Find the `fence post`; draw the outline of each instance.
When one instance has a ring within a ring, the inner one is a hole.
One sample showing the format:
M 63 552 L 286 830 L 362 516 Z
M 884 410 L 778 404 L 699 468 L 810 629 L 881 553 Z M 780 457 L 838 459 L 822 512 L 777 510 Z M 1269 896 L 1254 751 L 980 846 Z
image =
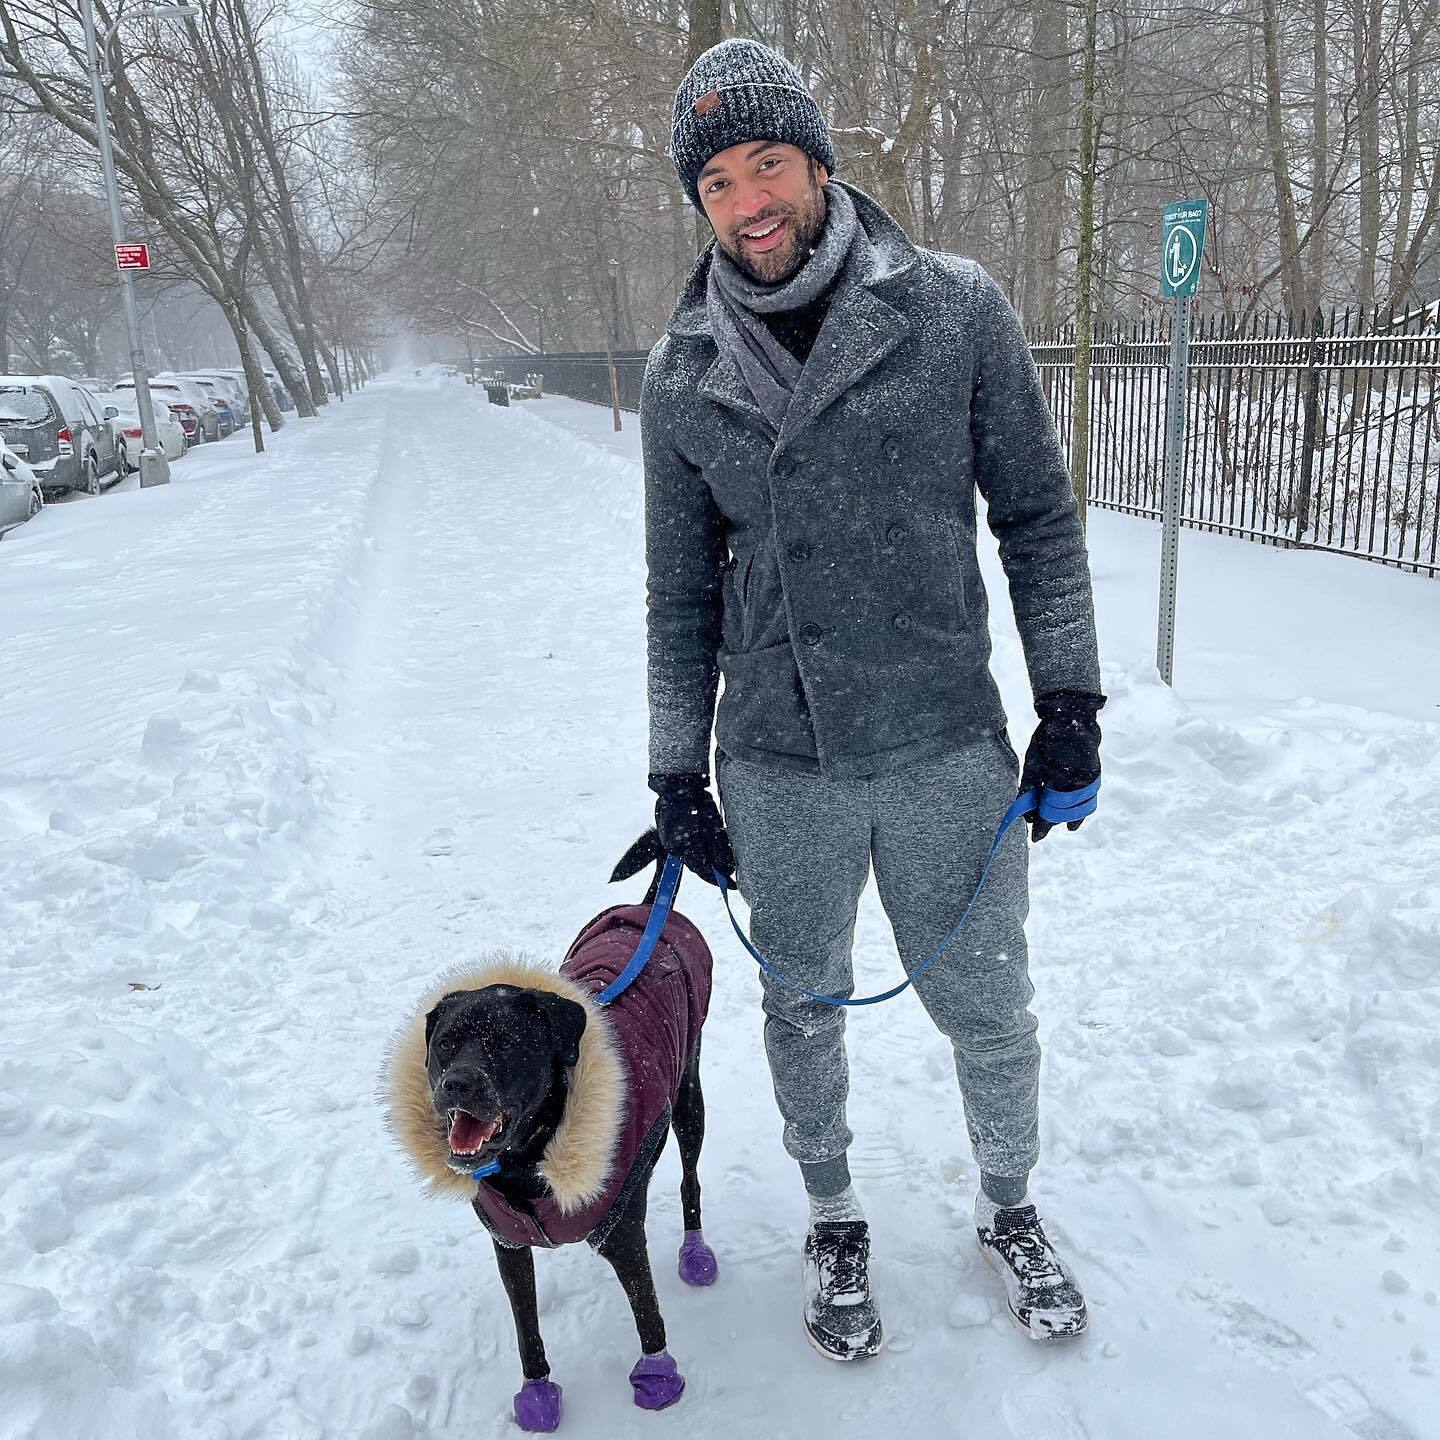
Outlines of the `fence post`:
M 1321 325 L 1322 315 L 1317 307 L 1312 318 L 1306 353 L 1307 371 L 1303 396 L 1303 427 L 1300 480 L 1296 508 L 1296 526 L 1295 537 L 1298 542 L 1308 527 L 1312 494 L 1319 389 L 1318 354 L 1317 335 Z

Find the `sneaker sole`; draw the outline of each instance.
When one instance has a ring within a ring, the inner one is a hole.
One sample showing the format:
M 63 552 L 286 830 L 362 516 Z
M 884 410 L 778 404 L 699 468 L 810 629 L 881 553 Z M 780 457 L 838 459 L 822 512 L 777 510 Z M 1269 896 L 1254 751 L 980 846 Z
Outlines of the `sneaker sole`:
M 1078 1323 L 1073 1322 L 1064 1330 L 1052 1330 L 1047 1333 L 1038 1333 L 1018 1315 L 1011 1305 L 1007 1293 L 1005 1307 L 1007 1316 L 1021 1333 L 1033 1341 L 1042 1344 L 1079 1337 L 1088 1329 L 1088 1310 L 1079 1312 Z M 997 1260 L 976 1234 L 977 1247 L 990 1269 L 1004 1282 L 1004 1275 Z
M 825 1347 L 816 1337 L 802 1317 L 802 1327 L 807 1343 L 819 1355 L 838 1364 L 849 1364 L 859 1360 L 874 1358 L 883 1347 L 883 1332 L 879 1326 L 867 1340 L 865 1347 L 843 1354 L 837 1353 Z

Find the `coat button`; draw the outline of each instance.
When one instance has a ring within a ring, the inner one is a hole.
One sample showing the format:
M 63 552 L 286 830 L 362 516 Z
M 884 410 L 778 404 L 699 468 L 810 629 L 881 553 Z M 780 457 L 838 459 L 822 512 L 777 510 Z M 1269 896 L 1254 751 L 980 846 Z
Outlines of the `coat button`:
M 790 559 L 798 563 L 802 563 L 808 560 L 811 554 L 811 547 L 803 541 L 797 541 L 790 546 L 788 551 Z
M 900 524 L 893 524 L 887 528 L 886 537 L 889 544 L 898 546 L 907 538 L 907 532 L 904 526 Z
M 787 479 L 792 476 L 796 468 L 794 460 L 788 456 L 782 456 L 775 460 L 773 467 L 774 474 L 781 479 Z
M 806 623 L 799 632 L 801 641 L 808 646 L 814 646 L 820 643 L 823 632 L 821 627 L 814 623 Z
M 894 627 L 897 631 L 904 632 L 909 631 L 913 623 L 912 618 L 906 613 L 902 612 L 895 616 L 893 622 Z
M 890 435 L 885 437 L 882 443 L 882 450 L 887 461 L 894 462 L 899 460 L 901 453 L 901 445 L 897 436 Z

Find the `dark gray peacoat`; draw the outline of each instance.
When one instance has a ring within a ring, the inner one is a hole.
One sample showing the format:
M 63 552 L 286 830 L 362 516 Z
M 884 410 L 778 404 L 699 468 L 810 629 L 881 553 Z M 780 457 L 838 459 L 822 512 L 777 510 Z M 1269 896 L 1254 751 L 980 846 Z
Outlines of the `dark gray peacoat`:
M 868 242 L 852 249 L 778 437 L 769 428 L 729 354 L 718 354 L 704 308 L 710 249 L 702 254 L 646 367 L 641 401 L 647 569 L 649 769 L 708 773 L 712 720 L 718 747 L 736 758 L 860 778 L 929 759 L 1006 725 L 989 662 L 988 605 L 976 555 L 977 488 L 1000 546 L 1033 691 L 1100 689 L 1091 585 L 1084 539 L 1054 423 L 1018 320 L 993 278 L 973 260 L 916 248 L 879 204 L 848 185 Z

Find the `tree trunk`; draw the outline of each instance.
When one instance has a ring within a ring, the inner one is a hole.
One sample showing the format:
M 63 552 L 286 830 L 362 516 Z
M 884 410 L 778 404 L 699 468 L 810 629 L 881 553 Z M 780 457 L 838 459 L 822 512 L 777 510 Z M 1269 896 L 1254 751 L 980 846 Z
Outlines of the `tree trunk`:
M 723 0 L 688 0 L 688 37 L 686 57 L 686 69 L 691 68 L 700 55 L 723 39 Z M 695 248 L 697 255 L 710 239 L 712 232 L 703 212 L 697 212 L 695 223 Z
M 1280 273 L 1284 306 L 1293 316 L 1304 306 L 1306 291 L 1300 264 L 1300 249 L 1293 191 L 1290 180 L 1283 128 L 1277 5 L 1277 0 L 1262 0 L 1262 29 L 1264 53 L 1267 143 L 1277 208 Z
M 250 396 L 253 434 L 256 453 L 264 451 L 263 434 L 260 427 L 261 412 L 273 432 L 281 428 L 285 423 L 255 350 L 251 335 L 237 306 L 228 304 L 221 307 L 240 354 Z
M 1089 407 L 1091 347 L 1093 224 L 1095 177 L 1095 134 L 1096 0 L 1085 0 L 1084 21 L 1084 65 L 1080 133 L 1080 202 L 1076 286 L 1076 322 L 1074 364 L 1074 399 L 1071 435 L 1071 476 L 1082 527 L 1086 522 L 1088 491 Z
M 1380 111 L 1379 40 L 1383 0 L 1352 0 L 1351 9 L 1357 107 L 1359 206 L 1358 303 L 1362 312 L 1375 303 L 1378 248 L 1381 223 Z
M 1319 308 L 1324 291 L 1326 212 L 1329 197 L 1327 165 L 1328 159 L 1327 0 L 1313 0 L 1312 20 L 1313 38 L 1313 90 L 1311 110 L 1313 143 L 1312 148 L 1312 184 L 1309 214 L 1311 228 L 1308 243 L 1308 281 L 1306 311 L 1311 314 Z
M 295 368 L 288 348 L 250 294 L 246 292 L 238 298 L 240 313 L 268 355 L 283 384 L 295 401 L 298 413 L 303 417 L 313 417 L 315 413 L 309 402 L 303 374 Z
M 1021 314 L 1028 323 L 1047 325 L 1053 322 L 1057 276 L 1054 216 L 1060 210 L 1064 181 L 1063 135 L 1057 133 L 1067 111 L 1065 99 L 1067 29 L 1065 7 L 1059 0 L 1034 0 L 1030 56 L 1030 101 L 1023 220 L 1023 255 L 1018 296 Z

